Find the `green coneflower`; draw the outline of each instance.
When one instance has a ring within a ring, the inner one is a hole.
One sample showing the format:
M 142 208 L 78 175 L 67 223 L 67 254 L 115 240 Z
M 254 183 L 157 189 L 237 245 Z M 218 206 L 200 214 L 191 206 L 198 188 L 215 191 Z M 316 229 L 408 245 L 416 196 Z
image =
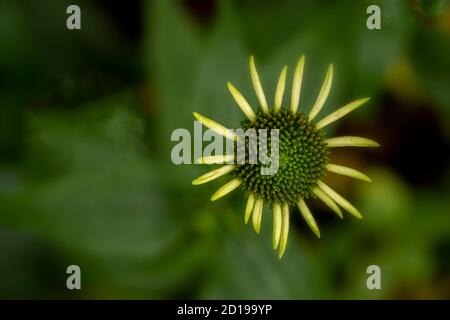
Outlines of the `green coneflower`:
M 211 200 L 214 201 L 240 187 L 247 192 L 247 200 L 244 217 L 245 224 L 252 218 L 252 223 L 256 232 L 260 232 L 263 207 L 267 203 L 273 209 L 273 250 L 279 249 L 279 258 L 285 253 L 289 230 L 289 207 L 297 206 L 301 214 L 316 236 L 320 237 L 319 228 L 305 201 L 310 198 L 319 198 L 342 219 L 341 207 L 357 218 L 363 218 L 358 210 L 345 199 L 322 181 L 326 171 L 335 173 L 370 182 L 370 178 L 357 170 L 340 165 L 330 163 L 328 158 L 329 148 L 340 147 L 378 147 L 378 143 L 367 138 L 348 136 L 325 138 L 324 127 L 332 123 L 367 102 L 370 98 L 361 98 L 342 107 L 317 122 L 313 121 L 322 108 L 330 92 L 333 75 L 333 65 L 330 64 L 323 84 L 316 100 L 309 114 L 298 112 L 305 58 L 301 57 L 296 66 L 293 79 L 290 104 L 290 108 L 281 108 L 286 82 L 287 66 L 283 67 L 277 84 L 273 108 L 269 108 L 254 61 L 253 55 L 249 61 L 251 78 L 260 107 L 256 113 L 244 97 L 232 84 L 228 82 L 228 88 L 235 101 L 248 119 L 242 122 L 243 129 L 278 129 L 279 135 L 278 156 L 279 170 L 274 175 L 262 175 L 260 171 L 261 164 L 253 164 L 248 162 L 228 164 L 201 176 L 193 181 L 194 185 L 206 183 L 229 173 L 234 177 L 212 195 Z M 240 137 L 230 130 L 214 121 L 194 112 L 195 118 L 208 128 L 236 142 Z M 218 155 L 197 159 L 199 163 L 208 164 L 229 163 L 237 158 L 236 154 Z

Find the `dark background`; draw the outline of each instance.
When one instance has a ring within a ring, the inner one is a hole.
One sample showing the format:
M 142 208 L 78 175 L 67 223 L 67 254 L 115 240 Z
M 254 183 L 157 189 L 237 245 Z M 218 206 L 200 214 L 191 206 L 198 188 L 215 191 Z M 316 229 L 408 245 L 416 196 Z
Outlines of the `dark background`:
M 391 298 L 450 298 L 450 213 L 449 186 L 450 96 L 450 8 L 448 0 L 417 1 L 256 1 L 23 1 L 5 0 L 0 3 L 0 298 L 230 298 L 242 299 Z M 359 97 L 370 96 L 372 101 L 329 128 L 329 133 L 368 136 L 382 143 L 378 150 L 333 150 L 332 160 L 365 171 L 374 181 L 370 184 L 330 174 L 326 181 L 358 207 L 365 217 L 360 222 L 347 215 L 342 222 L 316 202 L 311 204 L 322 231 L 322 239 L 316 239 L 295 210 L 292 214 L 292 226 L 286 256 L 280 261 L 271 249 L 271 213 L 265 211 L 261 236 L 242 223 L 244 199 L 240 191 L 211 204 L 209 197 L 224 181 L 194 188 L 190 181 L 208 169 L 201 166 L 174 166 L 170 159 L 172 129 L 193 127 L 193 110 L 236 128 L 243 116 L 226 90 L 226 82 L 231 80 L 252 103 L 256 104 L 247 67 L 248 56 L 254 53 L 267 96 L 272 97 L 280 68 L 289 64 L 288 84 L 298 57 L 303 53 L 307 56 L 301 104 L 307 109 L 315 99 L 329 62 L 335 65 L 333 85 L 323 115 Z M 369 291 L 366 286 L 366 267 L 374 263 L 382 267 L 382 291 Z M 69 32 L 66 27 L 66 7 L 72 3 L 81 6 L 82 30 Z M 82 291 L 66 290 L 66 266 L 78 264 L 82 271 Z M 373 3 L 381 7 L 382 30 L 366 29 L 366 7 Z

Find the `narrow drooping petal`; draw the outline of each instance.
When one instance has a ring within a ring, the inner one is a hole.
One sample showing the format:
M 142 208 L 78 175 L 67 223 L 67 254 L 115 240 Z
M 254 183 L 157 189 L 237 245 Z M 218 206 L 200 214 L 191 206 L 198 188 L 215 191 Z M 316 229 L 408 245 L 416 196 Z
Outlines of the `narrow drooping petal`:
M 327 164 L 326 168 L 330 171 L 339 174 L 343 175 L 357 179 L 369 182 L 371 182 L 371 179 L 366 175 L 355 169 L 339 165 L 333 164 Z
M 194 117 L 205 126 L 217 133 L 231 140 L 237 141 L 239 138 L 233 131 L 228 129 L 220 124 L 196 112 L 193 112 Z
M 300 96 L 301 92 L 301 87 L 302 83 L 303 73 L 305 61 L 305 57 L 303 54 L 296 65 L 292 86 L 291 99 L 291 109 L 292 113 L 296 113 L 298 109 Z
M 285 87 L 287 70 L 287 66 L 284 66 L 281 72 L 276 89 L 274 104 L 274 111 L 277 112 L 281 109 L 282 103 Z
M 329 147 L 379 147 L 378 143 L 370 139 L 362 137 L 352 136 L 342 136 L 340 137 L 330 138 L 325 140 L 325 142 L 328 146 Z
M 261 233 L 260 232 L 261 222 L 262 218 L 263 204 L 263 200 L 261 199 L 257 199 L 255 203 L 252 215 L 252 218 L 253 226 L 257 234 Z
M 253 194 L 251 193 L 248 198 L 246 205 L 246 207 L 245 211 L 244 220 L 245 224 L 247 224 L 251 215 L 252 211 L 253 210 L 255 201 L 254 198 Z
M 227 85 L 227 86 L 234 99 L 240 108 L 247 117 L 252 121 L 256 120 L 256 116 L 252 108 L 245 98 L 242 95 L 229 81 Z
M 356 208 L 352 205 L 345 199 L 328 186 L 322 182 L 320 180 L 318 183 L 318 187 L 338 204 L 343 208 L 356 217 L 360 219 L 362 218 L 362 216 Z
M 344 116 L 370 100 L 370 98 L 363 98 L 356 100 L 340 108 L 327 116 L 321 120 L 316 124 L 316 129 L 320 129 L 330 124 Z
M 279 247 L 279 258 L 281 258 L 284 254 L 287 245 L 289 230 L 289 208 L 287 203 L 282 204 L 282 224 L 280 240 Z
M 228 163 L 234 161 L 235 157 L 234 154 L 231 154 L 227 155 L 219 155 L 202 157 L 198 159 L 197 158 L 197 163 L 200 164 L 217 164 Z
M 273 220 L 273 249 L 275 250 L 278 246 L 281 234 L 282 224 L 282 210 L 280 204 L 276 203 L 273 208 L 273 215 L 274 213 Z
M 262 110 L 266 113 L 269 111 L 268 106 L 266 99 L 260 80 L 255 64 L 253 55 L 252 57 L 251 55 L 249 62 L 251 77 L 253 85 L 255 91 Z
M 242 181 L 238 178 L 235 178 L 227 183 L 214 193 L 211 198 L 211 201 L 214 201 L 226 195 L 241 185 Z
M 342 211 L 341 210 L 333 200 L 328 196 L 320 189 L 318 188 L 314 188 L 313 191 L 316 196 L 330 208 L 334 211 L 335 211 L 338 216 L 342 219 L 343 217 Z
M 331 88 L 333 75 L 333 66 L 334 65 L 330 64 L 323 84 L 320 91 L 315 103 L 312 108 L 309 114 L 309 120 L 313 120 L 318 113 L 319 113 L 323 106 L 329 94 Z
M 309 226 L 318 238 L 320 238 L 320 232 L 316 222 L 308 207 L 305 202 L 302 198 L 300 198 L 297 204 L 301 214 Z
M 192 181 L 193 186 L 194 185 L 198 185 L 206 183 L 210 181 L 218 178 L 234 170 L 235 169 L 235 165 L 230 164 L 232 165 L 226 165 L 219 168 L 211 171 L 199 177 Z

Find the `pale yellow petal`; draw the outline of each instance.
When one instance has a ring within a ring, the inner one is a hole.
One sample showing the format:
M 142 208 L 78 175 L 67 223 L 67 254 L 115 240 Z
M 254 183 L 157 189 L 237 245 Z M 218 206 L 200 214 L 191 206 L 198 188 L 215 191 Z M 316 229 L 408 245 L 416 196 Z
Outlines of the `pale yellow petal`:
M 234 170 L 235 169 L 235 165 L 230 164 L 232 165 L 226 165 L 219 168 L 211 171 L 199 177 L 192 181 L 193 186 L 194 185 L 198 185 L 203 184 L 218 178 Z
M 281 72 L 276 89 L 275 97 L 274 110 L 276 113 L 280 110 L 282 106 L 282 102 L 285 89 L 286 78 L 287 72 L 287 66 L 284 66 Z
M 280 239 L 279 248 L 279 258 L 280 258 L 284 255 L 286 248 L 288 239 L 289 229 L 289 208 L 287 203 L 282 204 L 282 226 Z
M 247 224 L 251 215 L 252 211 L 254 207 L 255 201 L 253 194 L 250 194 L 248 198 L 245 211 L 244 220 L 245 224 Z
M 259 102 L 263 111 L 263 112 L 268 113 L 269 110 L 265 95 L 262 87 L 258 73 L 255 66 L 254 57 L 250 56 L 249 62 L 251 77 L 254 89 L 256 93 Z
M 333 200 L 328 196 L 320 189 L 316 187 L 316 188 L 313 189 L 314 194 L 321 200 L 330 208 L 342 219 L 343 217 L 342 211 L 341 210 Z
M 330 124 L 344 116 L 370 100 L 370 98 L 361 98 L 346 105 L 340 108 L 327 116 L 321 120 L 316 124 L 316 129 L 320 129 Z
M 302 83 L 303 73 L 305 61 L 305 57 L 303 54 L 296 65 L 292 86 L 291 95 L 291 109 L 292 113 L 296 113 L 298 109 L 300 96 L 301 92 L 301 87 Z
M 280 204 L 276 203 L 273 208 L 273 215 L 274 213 L 273 220 L 273 250 L 277 249 L 280 240 L 282 225 L 282 210 Z
M 226 195 L 241 185 L 242 181 L 238 178 L 235 178 L 227 183 L 214 193 L 211 198 L 211 201 L 214 201 Z
M 338 204 L 343 208 L 356 217 L 360 219 L 362 218 L 362 216 L 356 208 L 352 205 L 345 199 L 324 183 L 320 181 L 318 183 L 318 187 Z
M 361 180 L 369 182 L 371 182 L 371 179 L 366 175 L 355 169 L 339 165 L 333 164 L 327 164 L 327 169 L 331 172 L 332 172 L 350 177 Z
M 378 143 L 370 139 L 362 137 L 352 136 L 342 136 L 340 137 L 330 138 L 325 140 L 325 142 L 328 146 L 329 147 L 379 147 Z
M 239 138 L 233 131 L 228 129 L 220 124 L 196 112 L 193 112 L 194 117 L 205 126 L 217 133 L 231 140 L 237 141 Z
M 297 204 L 301 214 L 311 229 L 315 234 L 319 239 L 320 237 L 320 232 L 316 222 L 314 218 L 304 200 L 300 198 Z
M 219 164 L 228 163 L 234 160 L 235 158 L 234 154 L 231 154 L 227 155 L 219 155 L 202 157 L 198 159 L 197 158 L 197 163 L 200 164 Z
M 229 81 L 227 85 L 227 86 L 234 99 L 240 108 L 247 117 L 252 121 L 256 120 L 256 116 L 252 108 L 245 98 L 242 95 Z
M 263 204 L 263 200 L 261 199 L 256 199 L 254 207 L 252 217 L 253 226 L 257 234 L 261 233 L 260 232 L 261 222 L 262 218 Z
M 309 120 L 313 120 L 318 113 L 319 113 L 323 106 L 329 94 L 331 88 L 333 75 L 333 66 L 334 65 L 330 64 L 323 84 L 320 91 L 315 103 L 312 108 L 309 114 Z

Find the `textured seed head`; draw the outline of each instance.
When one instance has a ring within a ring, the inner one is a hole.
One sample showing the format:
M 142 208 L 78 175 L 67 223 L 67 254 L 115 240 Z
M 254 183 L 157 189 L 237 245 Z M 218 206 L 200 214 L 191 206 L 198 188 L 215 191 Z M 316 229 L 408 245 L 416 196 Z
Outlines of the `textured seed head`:
M 244 146 L 238 144 L 236 148 L 237 154 L 245 154 L 245 163 L 237 165 L 235 173 L 242 181 L 242 185 L 245 190 L 252 193 L 257 197 L 272 204 L 276 202 L 295 205 L 299 198 L 309 198 L 312 194 L 312 189 L 318 181 L 322 179 L 325 173 L 325 167 L 328 162 L 328 154 L 327 147 L 324 141 L 325 133 L 320 130 L 316 130 L 315 125 L 302 113 L 293 114 L 285 110 L 281 110 L 276 113 L 272 112 L 267 113 L 257 112 L 255 122 L 246 120 L 241 123 L 244 130 L 255 129 L 258 138 L 257 143 L 266 148 L 268 156 L 271 156 L 271 148 L 270 129 L 279 129 L 278 159 L 279 163 L 278 171 L 273 175 L 261 175 L 261 167 L 265 164 L 257 163 L 249 163 L 249 150 L 253 147 L 249 139 Z M 258 133 L 258 129 L 267 129 L 267 141 Z

